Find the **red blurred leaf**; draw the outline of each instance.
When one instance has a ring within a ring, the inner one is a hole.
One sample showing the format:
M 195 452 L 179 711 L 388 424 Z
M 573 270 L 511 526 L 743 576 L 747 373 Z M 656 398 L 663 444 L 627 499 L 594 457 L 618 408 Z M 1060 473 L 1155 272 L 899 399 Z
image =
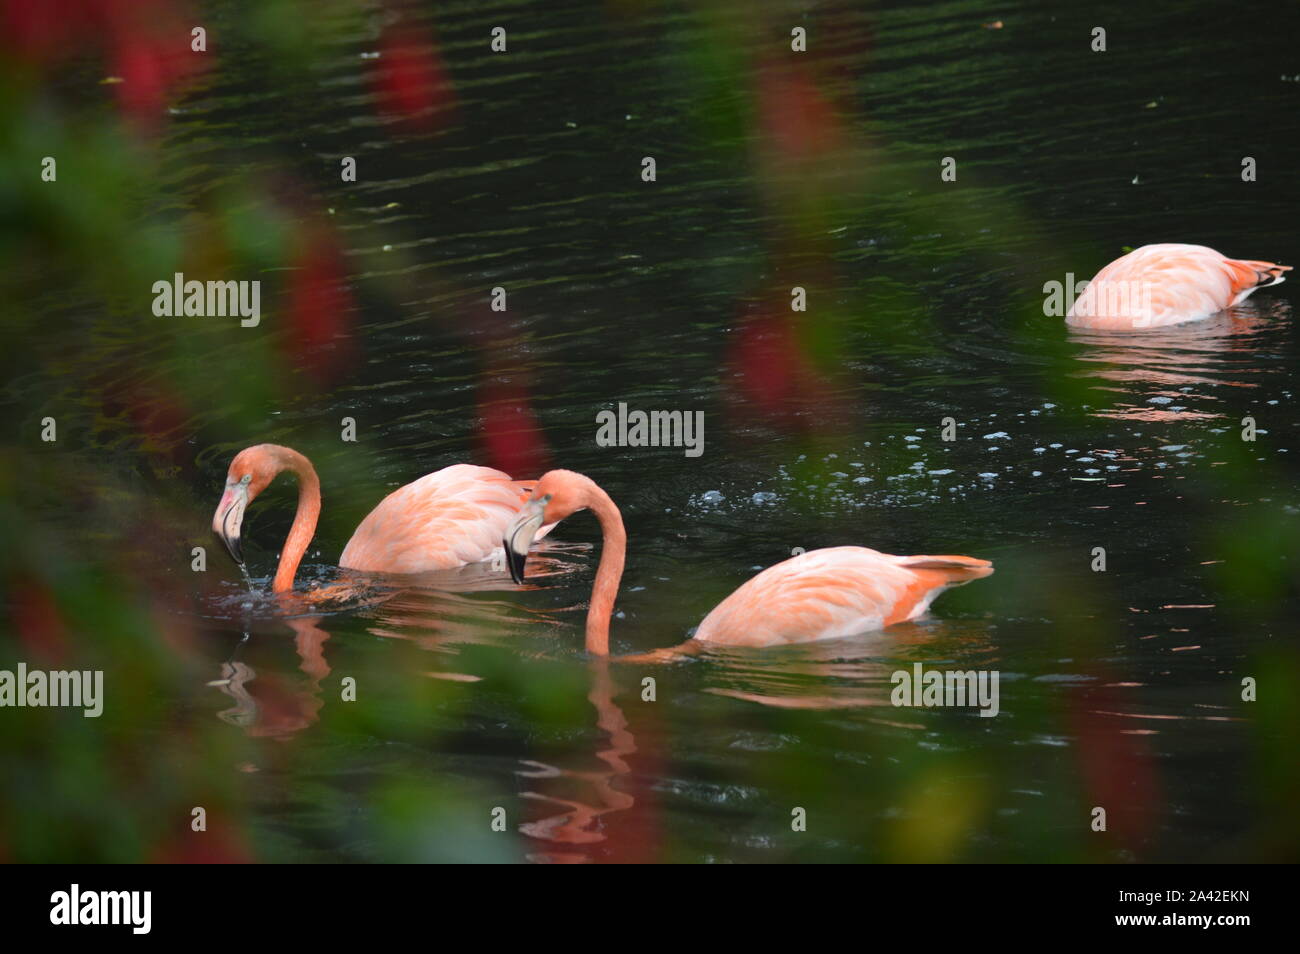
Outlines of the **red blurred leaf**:
M 21 643 L 34 660 L 51 668 L 59 668 L 68 653 L 68 639 L 66 627 L 50 588 L 42 582 L 31 577 L 20 577 L 11 580 L 9 588 L 13 625 Z
M 841 411 L 838 400 L 830 393 L 817 369 L 805 351 L 792 318 L 781 314 L 760 313 L 743 321 L 732 340 L 728 359 L 734 395 L 746 413 L 787 429 L 808 429 L 827 422 Z
M 228 817 L 223 813 L 209 809 L 206 814 L 206 831 L 193 831 L 187 826 L 183 832 L 169 838 L 157 847 L 150 859 L 150 863 L 167 864 L 239 864 L 252 863 L 256 860 L 249 848 L 243 831 Z M 186 811 L 180 814 L 187 820 L 192 816 Z
M 1141 720 L 1125 720 L 1120 716 L 1131 703 L 1114 688 L 1073 693 L 1069 698 L 1068 720 L 1077 737 L 1077 748 L 1089 813 L 1094 806 L 1106 809 L 1107 833 L 1126 848 L 1135 849 L 1152 832 L 1158 804 L 1159 784 L 1152 753 L 1145 736 L 1125 733 L 1121 729 L 1141 727 Z
M 304 230 L 289 287 L 289 325 L 287 342 L 293 361 L 309 372 L 319 386 L 328 385 L 351 359 L 352 348 L 350 335 L 354 304 L 347 284 L 343 256 L 332 233 L 324 226 L 311 226 Z
M 549 455 L 539 428 L 528 391 L 524 386 L 491 376 L 479 385 L 478 412 L 482 423 L 481 440 L 486 463 L 518 479 L 530 479 L 539 476 L 547 468 Z
M 830 101 L 822 92 L 809 69 L 767 64 L 758 69 L 756 79 L 758 122 L 766 140 L 775 146 L 782 158 L 798 161 L 824 156 L 841 147 L 844 137 L 840 119 Z
M 455 103 L 455 95 L 435 41 L 428 29 L 407 21 L 400 21 L 383 29 L 378 45 L 380 55 L 374 66 L 372 81 L 377 107 L 380 113 L 409 127 L 424 130 L 432 128 Z

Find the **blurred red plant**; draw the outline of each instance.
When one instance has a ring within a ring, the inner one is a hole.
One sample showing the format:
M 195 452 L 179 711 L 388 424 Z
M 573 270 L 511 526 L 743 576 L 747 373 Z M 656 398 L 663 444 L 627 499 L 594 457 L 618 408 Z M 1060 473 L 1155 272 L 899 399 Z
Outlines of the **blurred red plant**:
M 1078 757 L 1090 813 L 1094 807 L 1105 808 L 1107 830 L 1122 847 L 1136 851 L 1153 828 L 1159 800 L 1159 784 L 1151 750 L 1144 736 L 1119 731 L 1124 727 L 1121 714 L 1132 708 L 1115 688 L 1087 691 L 1077 691 L 1068 696 L 1068 722 L 1078 738 Z M 1103 676 L 1102 683 L 1117 681 Z
M 114 78 L 118 102 L 126 115 L 143 127 L 151 127 L 161 115 L 167 98 L 184 78 L 205 68 L 209 53 L 192 51 L 191 29 L 199 25 L 186 4 L 173 0 L 0 0 L 0 44 L 10 47 L 14 57 L 41 72 L 59 65 L 65 60 L 94 49 L 103 53 L 105 66 Z
M 796 431 L 821 430 L 845 413 L 842 402 L 833 395 L 800 339 L 799 329 L 792 317 L 761 306 L 751 306 L 751 314 L 742 319 L 729 344 L 728 365 L 732 382 L 732 395 L 740 400 L 742 415 L 761 419 L 768 424 Z
M 51 589 L 40 580 L 25 574 L 11 578 L 8 589 L 13 626 L 21 643 L 34 661 L 57 669 L 68 654 L 68 636 L 66 627 Z
M 377 108 L 382 115 L 411 129 L 426 131 L 435 127 L 455 104 L 455 95 L 436 43 L 430 30 L 404 17 L 383 29 L 379 42 L 379 56 L 371 75 Z
M 184 830 L 168 838 L 156 847 L 149 861 L 160 864 L 243 864 L 257 861 L 248 846 L 244 831 L 224 813 L 210 809 L 206 813 L 206 830 L 197 832 L 190 830 L 188 823 Z M 191 817 L 188 811 L 176 813 L 187 820 Z
M 843 147 L 845 137 L 839 115 L 808 69 L 769 61 L 759 65 L 755 71 L 754 86 L 758 112 L 757 119 L 763 142 L 773 147 L 780 159 L 798 162 L 832 155 Z
M 351 360 L 353 354 L 351 336 L 354 305 L 347 283 L 344 258 L 333 230 L 321 222 L 302 227 L 297 237 L 297 250 L 288 292 L 289 328 L 286 342 L 293 360 L 311 375 L 317 386 L 328 386 Z
M 549 453 L 539 428 L 528 390 L 524 385 L 489 373 L 481 380 L 478 390 L 478 414 L 483 426 L 480 434 L 485 463 L 518 479 L 529 479 L 539 476 L 549 466 Z

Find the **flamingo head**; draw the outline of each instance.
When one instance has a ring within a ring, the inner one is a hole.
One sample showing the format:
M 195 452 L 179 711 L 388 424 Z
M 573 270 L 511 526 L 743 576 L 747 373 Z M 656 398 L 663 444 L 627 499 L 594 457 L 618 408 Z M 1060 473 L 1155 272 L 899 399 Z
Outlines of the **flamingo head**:
M 240 543 L 241 526 L 246 507 L 265 489 L 283 467 L 283 462 L 278 460 L 272 449 L 274 445 L 257 445 L 245 449 L 236 455 L 229 468 L 223 494 L 213 518 L 213 530 L 220 537 L 236 563 L 244 564 Z
M 524 570 L 527 553 L 538 531 L 545 523 L 545 513 L 551 501 L 550 495 L 532 498 L 524 504 L 519 514 L 507 530 L 503 542 L 503 547 L 512 578 L 515 583 L 523 583 L 525 578 Z
M 568 470 L 552 470 L 539 478 L 530 498 L 507 530 L 502 544 L 513 580 L 517 583 L 524 583 L 524 570 L 526 555 L 540 527 L 559 522 L 588 505 L 584 492 L 589 479 Z

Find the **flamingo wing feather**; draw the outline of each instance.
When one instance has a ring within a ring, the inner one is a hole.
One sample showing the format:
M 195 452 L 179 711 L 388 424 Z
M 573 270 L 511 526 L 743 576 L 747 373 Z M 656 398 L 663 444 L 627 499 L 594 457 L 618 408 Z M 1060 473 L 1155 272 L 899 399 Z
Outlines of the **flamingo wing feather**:
M 362 521 L 341 555 L 340 566 L 367 572 L 416 573 L 445 569 L 488 560 L 501 548 L 503 534 L 522 506 L 521 483 L 496 469 L 459 463 L 424 476 L 392 492 Z
M 1174 243 L 1143 245 L 1103 267 L 1074 302 L 1066 319 L 1072 326 L 1106 330 L 1136 330 L 1163 327 L 1207 318 L 1243 301 L 1258 288 L 1280 283 L 1289 267 L 1261 261 L 1231 259 L 1206 246 Z
M 874 630 L 923 614 L 933 599 L 945 589 L 992 573 L 989 562 L 961 556 L 896 556 L 861 547 L 840 547 L 809 551 L 764 570 L 735 591 L 706 617 L 695 633 L 696 640 L 729 645 L 767 646 L 841 637 Z

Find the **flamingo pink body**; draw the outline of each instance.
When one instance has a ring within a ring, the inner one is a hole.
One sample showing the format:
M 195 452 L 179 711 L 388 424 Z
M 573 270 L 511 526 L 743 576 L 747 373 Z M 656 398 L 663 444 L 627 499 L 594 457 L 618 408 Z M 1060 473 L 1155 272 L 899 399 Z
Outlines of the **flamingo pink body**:
M 848 636 L 876 630 L 923 615 L 931 603 L 943 590 L 992 574 L 991 562 L 964 556 L 895 556 L 864 547 L 845 546 L 808 551 L 765 569 L 737 589 L 706 616 L 694 635 L 694 639 L 717 644 L 744 646 L 771 646 Z
M 488 560 L 500 549 L 504 532 L 528 497 L 534 483 L 514 480 L 504 473 L 491 468 L 457 463 L 427 475 L 392 492 L 361 522 L 340 556 L 340 566 L 365 572 L 416 573 L 447 569 Z
M 896 556 L 861 547 L 838 547 L 807 552 L 766 569 L 740 587 L 705 617 L 691 642 L 761 647 L 833 638 L 867 632 L 920 616 L 941 591 L 992 574 L 991 562 L 966 556 Z M 593 654 L 607 655 L 610 620 L 625 561 L 626 535 L 617 506 L 590 478 L 570 471 L 556 470 L 539 477 L 531 500 L 513 523 L 506 537 L 507 556 L 521 572 L 532 526 L 553 525 L 580 509 L 591 509 L 601 523 L 604 538 L 586 623 L 586 649 Z
M 515 480 L 491 468 L 458 463 L 431 473 L 392 492 L 363 520 L 344 549 L 339 565 L 362 572 L 408 574 L 447 569 L 488 560 L 500 549 L 503 534 L 529 496 L 535 482 Z M 281 472 L 288 470 L 298 475 L 300 489 L 298 511 L 283 548 L 272 590 L 279 592 L 290 590 L 303 555 L 314 533 L 321 509 L 320 482 L 308 458 L 290 448 L 264 443 L 239 452 L 230 467 L 225 491 L 212 524 L 237 556 L 240 524 L 245 506 Z M 542 527 L 539 536 L 551 529 Z
M 1263 261 L 1230 259 L 1207 246 L 1165 243 L 1142 246 L 1112 262 L 1098 272 L 1070 309 L 1066 319 L 1071 326 L 1103 330 L 1138 330 L 1156 328 L 1207 318 L 1243 301 L 1258 288 L 1281 283 L 1290 267 Z

